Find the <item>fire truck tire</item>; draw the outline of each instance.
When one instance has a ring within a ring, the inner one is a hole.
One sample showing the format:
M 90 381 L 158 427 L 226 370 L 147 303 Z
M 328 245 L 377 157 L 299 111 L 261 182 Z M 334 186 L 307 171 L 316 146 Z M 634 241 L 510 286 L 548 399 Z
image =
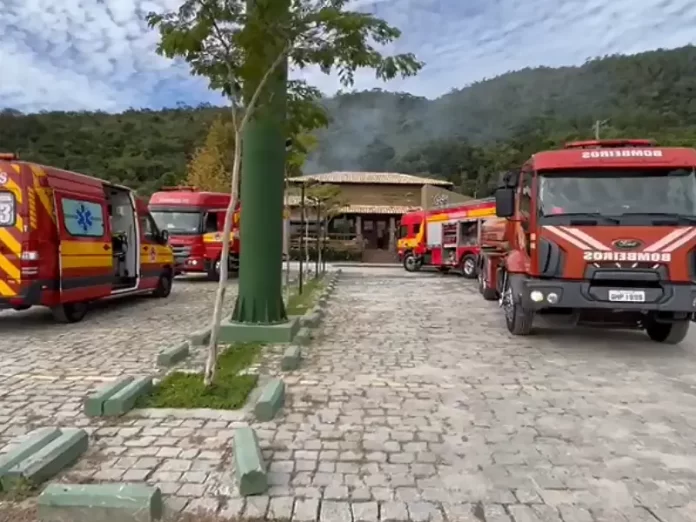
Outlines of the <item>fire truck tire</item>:
M 460 261 L 460 265 L 461 271 L 464 277 L 468 279 L 475 279 L 477 276 L 477 271 L 476 260 L 475 256 L 471 254 L 466 254 Z
M 403 261 L 403 265 L 404 269 L 408 272 L 415 272 L 419 271 L 421 267 L 421 263 L 416 256 L 411 253 L 407 253 L 404 257 Z
M 487 287 L 487 283 L 484 277 L 484 266 L 480 266 L 478 272 L 477 276 L 478 286 L 478 290 L 485 300 L 490 301 L 495 301 L 499 299 L 499 294 L 497 290 Z
M 50 308 L 55 321 L 66 324 L 80 322 L 85 316 L 88 309 L 88 304 L 85 302 L 78 302 L 74 303 L 67 303 Z
M 646 332 L 651 340 L 666 344 L 679 344 L 686 336 L 688 332 L 690 324 L 689 320 L 677 321 L 679 322 L 666 323 L 652 322 L 646 325 Z
M 535 314 L 533 310 L 524 309 L 522 306 L 514 297 L 509 281 L 505 285 L 502 297 L 502 306 L 505 316 L 507 328 L 510 333 L 517 336 L 525 336 L 531 333 Z
M 172 286 L 172 275 L 168 272 L 162 274 L 159 279 L 156 287 L 152 294 L 153 297 L 160 298 L 167 298 L 171 294 Z

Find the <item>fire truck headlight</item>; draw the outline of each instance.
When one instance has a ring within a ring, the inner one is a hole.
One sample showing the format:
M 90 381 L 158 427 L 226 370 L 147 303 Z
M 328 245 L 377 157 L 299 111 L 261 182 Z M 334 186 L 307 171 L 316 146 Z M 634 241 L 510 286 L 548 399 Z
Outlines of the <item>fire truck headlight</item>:
M 537 290 L 535 290 L 530 293 L 530 299 L 535 302 L 538 303 L 543 301 L 544 300 L 544 296 L 542 292 Z
M 552 292 L 547 295 L 547 302 L 551 304 L 555 304 L 558 303 L 559 299 L 559 298 L 558 294 Z

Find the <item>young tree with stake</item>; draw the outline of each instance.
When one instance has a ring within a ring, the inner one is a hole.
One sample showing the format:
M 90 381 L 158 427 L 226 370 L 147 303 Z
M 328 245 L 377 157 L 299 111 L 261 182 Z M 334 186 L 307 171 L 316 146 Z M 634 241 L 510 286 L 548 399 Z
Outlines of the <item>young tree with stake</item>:
M 264 129 L 273 129 L 273 117 L 287 135 L 293 125 L 309 130 L 321 123 L 323 112 L 318 104 L 320 93 L 303 81 L 287 81 L 288 67 L 300 69 L 315 65 L 326 74 L 336 71 L 342 85 L 353 85 L 355 71 L 359 68 L 373 68 L 378 78 L 386 80 L 396 77 L 415 75 L 423 65 L 411 54 L 385 56 L 375 47 L 391 42 L 400 36 L 400 31 L 370 14 L 347 10 L 348 0 L 186 0 L 176 12 L 147 15 L 150 26 L 158 29 L 161 37 L 157 52 L 170 58 L 184 58 L 194 74 L 208 78 L 211 88 L 222 91 L 231 102 L 235 140 L 231 193 L 232 199 L 225 221 L 220 279 L 212 321 L 212 327 L 205 379 L 206 385 L 213 382 L 217 353 L 217 342 L 225 290 L 232 214 L 238 197 L 239 174 L 244 137 L 254 136 L 256 147 Z M 245 244 L 244 227 L 242 231 L 242 243 L 247 245 L 247 255 L 260 266 L 245 275 L 245 250 L 243 246 L 240 273 L 242 280 L 234 315 L 237 320 L 273 324 L 287 320 L 282 298 L 281 281 L 282 256 L 267 260 L 269 252 L 275 253 L 275 226 L 265 243 Z M 278 236 L 282 243 L 282 194 L 276 198 L 275 190 L 283 185 L 283 168 L 278 172 L 268 173 L 269 206 L 268 215 L 278 215 Z M 245 228 L 245 215 L 258 219 L 261 201 L 244 201 L 245 208 L 252 208 L 241 217 Z M 260 180 L 245 176 L 244 183 L 256 184 L 251 194 L 258 198 Z M 253 131 L 246 127 L 255 118 Z M 269 132 L 269 139 L 276 139 L 277 133 Z M 289 126 L 285 114 L 291 114 Z M 282 115 L 276 114 L 278 109 L 284 109 Z

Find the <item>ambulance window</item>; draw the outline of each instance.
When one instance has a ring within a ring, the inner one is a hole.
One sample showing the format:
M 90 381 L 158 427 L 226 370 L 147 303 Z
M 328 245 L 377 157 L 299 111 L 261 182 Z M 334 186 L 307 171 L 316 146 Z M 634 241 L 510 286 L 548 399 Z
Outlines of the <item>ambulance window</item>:
M 399 228 L 399 233 L 398 231 L 399 236 L 397 237 L 402 238 L 403 238 L 407 236 L 408 234 L 408 225 L 401 225 Z
M 70 235 L 78 237 L 103 237 L 105 228 L 103 216 L 103 208 L 101 204 L 86 201 L 64 198 L 61 201 L 64 225 L 66 230 Z
M 14 193 L 9 192 L 0 192 L 0 227 L 14 226 L 16 219 L 16 209 Z
M 420 231 L 420 227 L 421 227 L 420 223 L 416 223 L 413 228 L 413 232 L 414 234 L 418 234 Z
M 140 215 L 141 229 L 144 237 L 149 241 L 156 241 L 158 235 L 158 231 L 156 225 L 154 221 L 150 215 Z

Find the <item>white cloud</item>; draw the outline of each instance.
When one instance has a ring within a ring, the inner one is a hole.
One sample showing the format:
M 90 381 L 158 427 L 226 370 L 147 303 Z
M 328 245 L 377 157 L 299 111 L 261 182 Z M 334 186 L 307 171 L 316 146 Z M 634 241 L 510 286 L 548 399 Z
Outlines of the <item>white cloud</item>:
M 588 57 L 621 52 L 632 53 L 661 47 L 670 48 L 695 42 L 696 4 L 689 0 L 589 0 L 585 2 L 559 0 L 354 0 L 354 5 L 377 14 L 402 29 L 404 37 L 393 46 L 397 52 L 415 52 L 427 65 L 418 77 L 381 84 L 369 70 L 357 73 L 355 89 L 382 87 L 432 97 L 481 79 L 528 66 L 544 65 L 555 66 L 581 63 Z M 174 105 L 181 101 L 193 104 L 218 100 L 202 80 L 190 78 L 185 66 L 155 55 L 157 35 L 146 27 L 142 16 L 150 11 L 177 7 L 178 0 L 5 0 L 0 15 L 0 107 L 12 107 L 26 111 L 60 109 L 69 110 L 81 109 L 115 111 L 130 107 Z M 299 73 L 330 94 L 341 88 L 337 80 L 310 70 Z

